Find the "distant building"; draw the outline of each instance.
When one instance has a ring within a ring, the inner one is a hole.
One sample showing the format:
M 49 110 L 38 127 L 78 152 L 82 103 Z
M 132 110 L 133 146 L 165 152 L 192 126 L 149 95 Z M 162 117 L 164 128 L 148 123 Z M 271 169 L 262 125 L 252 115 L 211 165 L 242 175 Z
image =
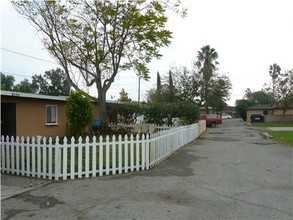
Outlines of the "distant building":
M 285 111 L 281 108 L 274 105 L 256 105 L 247 108 L 247 120 L 249 121 L 252 115 L 260 115 L 264 116 L 265 123 L 266 122 L 293 122 L 293 105 L 292 105 L 284 112 Z

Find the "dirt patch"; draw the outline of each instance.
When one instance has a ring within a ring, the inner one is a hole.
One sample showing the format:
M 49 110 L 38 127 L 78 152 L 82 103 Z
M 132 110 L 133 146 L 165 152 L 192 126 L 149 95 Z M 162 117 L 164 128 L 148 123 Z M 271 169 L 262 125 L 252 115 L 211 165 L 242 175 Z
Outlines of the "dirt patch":
M 34 204 L 35 205 L 39 205 L 39 208 L 42 209 L 47 209 L 53 207 L 58 204 L 64 204 L 64 202 L 60 202 L 60 201 L 53 197 L 45 196 L 35 196 L 28 194 L 30 193 L 25 193 L 20 195 L 17 197 L 22 199 L 26 202 L 30 202 Z
M 2 219 L 5 220 L 11 219 L 17 215 L 27 211 L 28 210 L 20 209 L 9 209 L 4 211 L 5 217 Z
M 251 144 L 262 145 L 273 145 L 277 143 L 269 142 L 270 143 L 266 142 L 250 142 Z
M 238 139 L 227 137 L 219 137 L 215 136 L 217 137 L 211 137 L 207 139 L 214 141 L 218 141 L 231 142 L 240 141 L 240 139 Z

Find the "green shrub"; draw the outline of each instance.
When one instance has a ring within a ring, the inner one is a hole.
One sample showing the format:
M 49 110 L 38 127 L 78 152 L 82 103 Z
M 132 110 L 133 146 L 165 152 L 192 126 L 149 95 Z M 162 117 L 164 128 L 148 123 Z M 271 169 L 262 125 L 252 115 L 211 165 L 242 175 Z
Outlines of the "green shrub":
M 76 92 L 71 92 L 66 104 L 66 114 L 68 122 L 68 128 L 69 134 L 74 136 L 76 137 L 84 134 L 86 127 L 91 123 L 93 115 L 93 111 L 92 107 L 91 100 L 86 94 L 80 91 Z

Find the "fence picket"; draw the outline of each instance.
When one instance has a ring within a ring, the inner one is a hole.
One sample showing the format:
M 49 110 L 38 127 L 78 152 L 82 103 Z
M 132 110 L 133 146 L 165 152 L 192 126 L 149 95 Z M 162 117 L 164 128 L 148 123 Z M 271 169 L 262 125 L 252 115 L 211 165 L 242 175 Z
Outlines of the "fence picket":
M 145 139 L 145 134 L 142 135 L 141 148 L 141 170 L 144 170 L 145 168 L 145 142 L 146 144 Z
M 82 147 L 82 139 L 83 138 L 79 137 L 78 142 L 78 178 L 82 178 L 82 166 L 83 162 L 82 153 L 83 152 Z
M 112 174 L 115 175 L 116 173 L 116 146 L 117 142 L 116 144 L 116 139 L 115 135 L 113 135 L 112 140 Z
M 53 176 L 52 170 L 53 160 L 52 161 L 53 157 L 52 153 L 53 147 L 52 143 L 52 139 L 50 136 L 49 140 L 49 144 L 48 149 L 49 147 L 48 163 L 49 163 L 48 165 L 49 179 L 51 180 Z
M 11 149 L 11 155 L 10 153 L 11 157 L 11 167 L 10 169 L 12 174 L 16 173 L 15 172 L 15 145 L 14 138 L 12 135 L 11 142 L 11 147 L 10 145 Z
M 75 138 L 73 137 L 71 138 L 70 151 L 70 178 L 73 179 L 74 179 L 75 175 Z
M 139 134 L 137 134 L 136 137 L 136 151 L 135 149 L 136 153 L 136 170 L 138 171 L 140 167 L 140 148 L 139 143 L 140 145 L 139 137 L 140 139 Z
M 41 145 L 40 141 L 41 143 L 41 139 L 42 138 L 38 137 L 37 142 L 37 175 L 39 179 L 41 176 Z
M 43 154 L 42 160 L 43 162 L 43 178 L 45 179 L 47 176 L 47 141 L 45 136 L 43 139 L 43 148 L 42 146 Z
M 27 137 L 26 142 L 26 172 L 27 176 L 30 176 L 30 139 L 31 138 Z
M 121 174 L 122 172 L 122 137 L 120 134 L 118 138 L 118 144 L 119 142 L 118 147 L 118 173 Z
M 89 138 L 87 135 L 86 139 L 85 148 L 85 177 L 88 178 L 89 176 Z
M 21 156 L 20 154 L 21 158 L 21 175 L 24 176 L 25 176 L 25 147 L 24 145 L 25 141 L 24 137 L 21 137 Z
M 3 172 L 5 169 L 5 148 L 6 144 L 4 136 L 2 134 L 1 139 L 1 171 Z
M 67 139 L 68 138 L 64 137 L 63 142 L 63 165 L 62 165 L 63 167 L 62 172 L 63 176 L 63 180 L 66 180 L 67 178 L 67 158 L 68 150 Z
M 59 145 L 59 138 L 57 135 L 55 142 L 56 142 L 55 145 L 55 169 L 54 174 L 55 174 L 54 176 L 55 180 L 59 180 L 59 176 L 60 172 L 59 172 L 61 164 L 60 163 L 59 156 L 60 158 Z
M 10 141 L 6 146 L 6 168 L 9 173 L 10 171 L 10 154 L 11 140 Z
M 96 136 L 93 136 L 93 138 L 92 143 L 93 141 L 92 150 L 92 176 L 95 177 L 96 177 L 97 168 L 96 167 L 96 151 L 97 145 L 96 140 Z
M 31 142 L 32 142 L 31 145 L 31 150 L 32 154 L 31 159 L 32 165 L 31 169 L 32 177 L 35 177 L 36 165 L 35 163 L 36 159 L 35 144 L 35 137 L 32 137 Z
M 146 166 L 146 170 L 150 169 L 149 168 L 150 155 L 149 152 L 150 141 L 149 138 L 150 140 L 150 135 L 147 135 L 146 142 L 146 151 L 145 156 Z
M 103 164 L 104 162 L 103 157 L 104 159 L 103 154 L 104 154 L 103 151 L 103 138 L 104 137 L 100 136 L 99 141 L 99 176 L 103 176 Z
M 131 135 L 130 140 L 130 168 L 131 172 L 134 171 L 134 142 L 133 137 L 134 139 L 133 135 Z
M 129 146 L 129 142 L 127 134 L 126 136 L 125 134 L 124 139 L 125 140 L 124 143 L 125 143 L 124 146 L 124 173 L 128 173 L 129 166 L 128 165 L 128 160 L 129 162 L 128 157 L 128 152 L 129 152 L 128 150 Z
M 110 149 L 109 137 L 107 134 L 106 139 L 106 175 L 109 175 L 110 159 L 110 151 L 109 153 Z

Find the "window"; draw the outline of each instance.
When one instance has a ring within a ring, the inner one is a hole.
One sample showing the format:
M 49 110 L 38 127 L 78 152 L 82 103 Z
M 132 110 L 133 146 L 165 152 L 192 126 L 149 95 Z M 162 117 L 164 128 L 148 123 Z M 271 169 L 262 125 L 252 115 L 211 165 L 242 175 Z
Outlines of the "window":
M 55 105 L 47 105 L 46 108 L 46 121 L 47 125 L 53 124 L 56 125 L 57 123 L 57 106 Z

